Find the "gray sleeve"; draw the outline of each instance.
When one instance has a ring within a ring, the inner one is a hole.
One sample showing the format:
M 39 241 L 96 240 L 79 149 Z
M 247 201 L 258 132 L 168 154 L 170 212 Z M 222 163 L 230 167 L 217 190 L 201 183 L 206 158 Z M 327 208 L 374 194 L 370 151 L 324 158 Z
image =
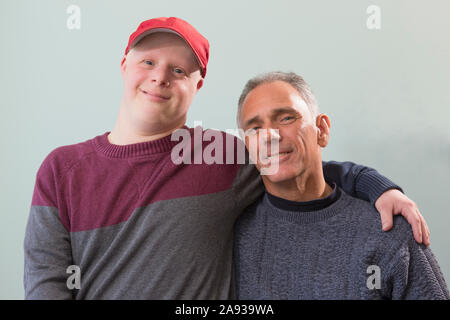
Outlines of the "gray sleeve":
M 234 194 L 234 198 L 236 203 L 236 210 L 241 212 L 247 207 L 255 202 L 264 192 L 264 188 L 261 177 L 258 171 L 254 165 L 250 164 L 246 164 L 241 166 L 237 174 L 232 186 Z
M 25 299 L 35 300 L 36 299 L 42 300 L 47 299 L 73 299 L 72 290 L 68 289 L 66 282 L 70 275 L 66 273 L 67 268 L 72 264 L 72 257 L 69 233 L 62 224 L 59 218 L 57 209 L 49 206 L 32 206 L 28 220 L 24 242 L 24 277 Z
M 395 248 L 390 270 L 390 275 L 392 286 L 392 299 L 417 300 L 446 300 L 450 299 L 449 291 L 439 266 L 436 258 L 429 247 L 416 243 L 409 228 L 405 231 L 400 229 L 399 232 L 408 232 L 408 239 Z

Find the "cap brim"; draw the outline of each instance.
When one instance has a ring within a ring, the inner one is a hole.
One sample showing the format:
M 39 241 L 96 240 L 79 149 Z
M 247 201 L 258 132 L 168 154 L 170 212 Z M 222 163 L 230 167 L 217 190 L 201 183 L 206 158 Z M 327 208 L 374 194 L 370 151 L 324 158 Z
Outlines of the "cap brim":
M 153 28 L 155 29 L 148 30 L 144 32 L 135 38 L 133 42 L 130 45 L 128 51 L 130 50 L 137 45 L 139 41 L 143 39 L 144 37 L 154 33 L 163 32 L 175 34 L 185 41 L 186 43 L 191 49 L 198 64 L 200 68 L 201 73 L 203 76 L 203 70 L 202 65 L 197 56 L 197 55 L 192 47 L 186 39 L 179 33 L 171 29 L 165 28 Z

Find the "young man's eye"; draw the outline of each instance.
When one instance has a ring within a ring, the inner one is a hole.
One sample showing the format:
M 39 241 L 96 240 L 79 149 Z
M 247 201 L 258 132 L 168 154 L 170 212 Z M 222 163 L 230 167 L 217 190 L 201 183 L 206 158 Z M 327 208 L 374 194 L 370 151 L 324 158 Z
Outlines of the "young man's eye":
M 153 65 L 153 62 L 149 60 L 145 60 L 144 63 L 148 65 Z
M 174 68 L 174 72 L 178 74 L 185 74 L 184 70 L 183 70 L 179 68 Z

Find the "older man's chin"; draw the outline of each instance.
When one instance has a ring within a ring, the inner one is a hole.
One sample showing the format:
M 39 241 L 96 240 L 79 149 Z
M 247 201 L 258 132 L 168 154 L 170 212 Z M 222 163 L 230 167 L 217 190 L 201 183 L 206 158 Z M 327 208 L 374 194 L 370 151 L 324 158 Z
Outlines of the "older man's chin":
M 291 181 L 302 175 L 305 171 L 306 170 L 300 170 L 300 173 L 296 170 L 290 170 L 293 168 L 283 168 L 283 166 L 278 166 L 275 171 L 275 167 L 269 168 L 270 167 L 265 168 L 264 172 L 267 174 L 262 174 L 261 169 L 263 168 L 258 168 L 263 179 L 264 182 L 264 180 L 271 183 L 281 183 Z
M 295 176 L 293 173 L 285 172 L 280 168 L 276 166 L 271 166 L 267 167 L 261 168 L 260 173 L 264 178 L 265 179 L 269 180 L 270 182 L 277 183 L 293 179 Z

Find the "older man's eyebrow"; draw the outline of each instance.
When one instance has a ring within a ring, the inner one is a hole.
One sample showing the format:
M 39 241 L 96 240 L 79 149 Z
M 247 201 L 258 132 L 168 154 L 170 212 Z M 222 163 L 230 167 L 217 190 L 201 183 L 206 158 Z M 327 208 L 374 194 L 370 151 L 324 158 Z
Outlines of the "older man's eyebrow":
M 256 116 L 250 119 L 245 122 L 245 127 L 247 127 L 251 125 L 256 123 L 260 123 L 261 121 L 260 117 L 258 116 Z
M 271 114 L 272 118 L 275 118 L 281 114 L 286 113 L 292 114 L 294 115 L 301 116 L 301 115 L 298 111 L 291 107 L 282 107 L 271 110 Z

